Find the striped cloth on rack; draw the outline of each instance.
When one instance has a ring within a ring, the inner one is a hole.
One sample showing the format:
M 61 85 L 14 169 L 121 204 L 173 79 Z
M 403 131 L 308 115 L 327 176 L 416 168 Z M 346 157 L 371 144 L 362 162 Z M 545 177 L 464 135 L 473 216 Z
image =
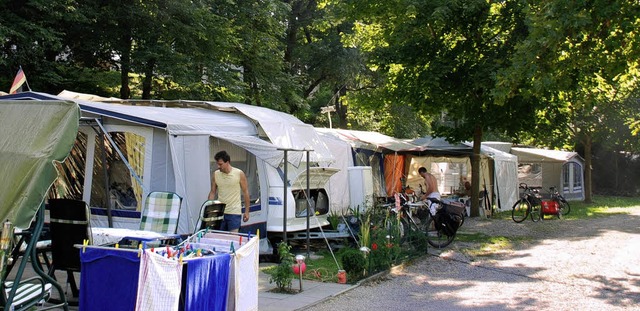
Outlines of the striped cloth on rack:
M 182 279 L 182 265 L 179 261 L 166 258 L 149 250 L 145 250 L 142 255 L 139 273 L 138 290 L 136 307 L 135 311 L 152 311 L 156 310 L 177 311 L 179 306 L 179 302 Z

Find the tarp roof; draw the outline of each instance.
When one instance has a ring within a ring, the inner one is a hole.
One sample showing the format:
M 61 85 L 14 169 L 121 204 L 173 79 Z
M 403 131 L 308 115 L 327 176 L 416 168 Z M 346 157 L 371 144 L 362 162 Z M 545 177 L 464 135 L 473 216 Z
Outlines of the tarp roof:
M 331 134 L 341 139 L 350 143 L 353 147 L 381 152 L 391 152 L 414 151 L 418 150 L 418 146 L 408 142 L 376 132 L 368 131 L 362 131 L 339 129 L 316 128 L 317 131 Z
M 548 161 L 561 162 L 565 162 L 575 157 L 579 157 L 578 153 L 574 152 L 563 151 L 557 150 L 551 150 L 536 148 L 511 147 L 511 153 L 518 156 L 519 162 L 541 162 Z
M 57 176 L 53 161 L 63 161 L 69 153 L 74 143 L 78 130 L 78 121 L 80 117 L 80 111 L 77 104 L 69 101 L 29 101 L 4 101 L 0 103 L 0 126 L 2 134 L 0 138 L 0 169 L 4 181 L 0 185 L 0 219 L 11 221 L 16 226 L 24 229 L 29 227 L 31 221 L 44 199 L 47 192 Z

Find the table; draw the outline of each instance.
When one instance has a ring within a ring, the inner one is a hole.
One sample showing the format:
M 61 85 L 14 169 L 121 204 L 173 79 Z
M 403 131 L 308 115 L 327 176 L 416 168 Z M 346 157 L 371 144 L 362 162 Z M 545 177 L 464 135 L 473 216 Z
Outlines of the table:
M 93 245 L 111 245 L 117 243 L 124 239 L 144 242 L 166 240 L 179 238 L 180 234 L 167 234 L 141 230 L 137 230 L 122 228 L 112 228 L 99 227 L 95 228 L 91 228 L 91 230 Z

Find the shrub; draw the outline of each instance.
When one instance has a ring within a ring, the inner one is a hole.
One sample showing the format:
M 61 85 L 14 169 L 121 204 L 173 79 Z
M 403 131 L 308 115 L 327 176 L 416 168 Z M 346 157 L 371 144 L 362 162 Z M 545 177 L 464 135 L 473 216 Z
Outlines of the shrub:
M 280 259 L 280 263 L 272 274 L 269 280 L 270 283 L 275 283 L 279 290 L 285 292 L 291 291 L 291 283 L 295 276 L 292 269 L 292 265 L 294 264 L 294 255 L 290 252 L 291 246 L 283 242 L 278 244 L 278 252 Z
M 342 265 L 343 269 L 347 272 L 348 279 L 354 281 L 361 279 L 365 270 L 366 265 L 366 261 L 364 255 L 358 250 L 349 248 L 344 251 L 341 258 Z

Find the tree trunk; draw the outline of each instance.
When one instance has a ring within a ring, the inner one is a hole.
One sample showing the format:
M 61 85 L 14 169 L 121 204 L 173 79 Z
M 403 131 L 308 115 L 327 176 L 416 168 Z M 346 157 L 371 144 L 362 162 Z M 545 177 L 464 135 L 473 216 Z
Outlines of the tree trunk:
M 592 203 L 592 137 L 587 134 L 585 138 L 585 162 L 584 173 L 585 177 L 584 184 L 584 192 L 585 196 L 584 203 Z
M 128 75 L 131 69 L 131 48 L 132 42 L 130 36 L 126 36 L 122 41 L 121 70 L 121 82 L 120 97 L 123 99 L 130 99 L 130 94 L 129 79 Z
M 150 59 L 147 63 L 144 80 L 143 81 L 142 99 L 151 99 L 152 84 L 153 78 L 153 71 L 155 67 L 155 61 L 154 59 Z
M 480 216 L 479 191 L 480 193 L 480 148 L 482 140 L 482 128 L 478 125 L 476 125 L 474 130 L 473 141 L 473 151 L 471 159 L 472 168 L 471 185 L 471 207 L 470 211 L 471 213 L 470 217 L 475 217 Z

